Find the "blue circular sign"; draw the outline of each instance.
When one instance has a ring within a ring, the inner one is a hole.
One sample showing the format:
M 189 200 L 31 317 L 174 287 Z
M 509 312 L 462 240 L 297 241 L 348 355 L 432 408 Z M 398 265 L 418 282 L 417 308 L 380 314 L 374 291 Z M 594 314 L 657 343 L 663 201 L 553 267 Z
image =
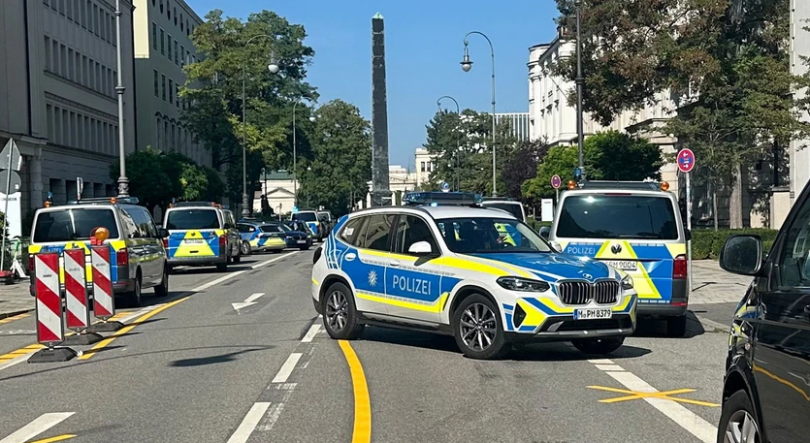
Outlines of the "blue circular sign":
M 446 182 L 442 182 L 441 187 L 442 190 L 446 192 L 450 190 L 450 185 Z
M 695 156 L 693 152 L 689 149 L 682 149 L 677 155 L 677 161 L 678 167 L 681 172 L 688 173 L 694 168 L 695 164 Z

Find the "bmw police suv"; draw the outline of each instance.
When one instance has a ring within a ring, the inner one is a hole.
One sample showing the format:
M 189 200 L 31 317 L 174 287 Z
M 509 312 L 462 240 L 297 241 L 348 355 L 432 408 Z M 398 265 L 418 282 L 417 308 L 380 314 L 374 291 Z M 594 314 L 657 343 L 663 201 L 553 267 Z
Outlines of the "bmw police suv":
M 462 352 L 473 359 L 490 359 L 504 355 L 516 341 L 570 341 L 584 353 L 605 354 L 618 349 L 635 328 L 637 299 L 631 276 L 622 277 L 616 270 L 597 260 L 556 253 L 528 226 L 504 211 L 472 207 L 428 206 L 378 208 L 355 212 L 341 218 L 324 244 L 316 250 L 312 275 L 312 295 L 315 308 L 323 317 L 325 329 L 334 339 L 353 339 L 359 337 L 365 325 L 402 327 L 453 335 Z

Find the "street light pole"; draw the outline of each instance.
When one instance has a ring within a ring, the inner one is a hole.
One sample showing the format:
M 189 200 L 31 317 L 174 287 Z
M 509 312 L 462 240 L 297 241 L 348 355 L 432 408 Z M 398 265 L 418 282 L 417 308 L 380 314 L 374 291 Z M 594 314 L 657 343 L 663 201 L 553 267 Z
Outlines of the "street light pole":
M 294 205 L 297 209 L 298 205 L 297 182 L 297 149 L 296 126 L 296 106 L 300 103 L 300 99 L 296 100 L 293 106 L 293 175 L 294 197 Z M 314 122 L 316 117 L 310 116 L 310 121 Z M 308 100 L 312 101 L 311 99 L 307 98 Z
M 243 57 L 242 70 L 242 134 L 242 167 L 243 171 L 242 204 L 242 209 L 241 214 L 243 218 L 249 217 L 251 212 L 248 206 L 249 204 L 247 192 L 247 170 L 246 166 L 247 146 L 246 138 L 247 134 L 246 121 L 246 73 L 245 60 Z M 279 71 L 279 67 L 276 63 L 274 53 L 271 49 L 270 56 L 270 62 L 268 65 L 268 69 L 271 74 L 275 74 Z M 274 41 L 274 37 L 268 35 L 260 34 L 249 39 L 244 45 L 245 49 L 254 40 L 258 38 L 267 38 Z
M 471 70 L 473 62 L 469 58 L 468 41 L 467 37 L 473 34 L 481 35 L 489 44 L 491 52 L 492 71 L 491 76 L 491 94 L 492 116 L 492 192 L 492 197 L 497 197 L 497 177 L 496 154 L 495 142 L 496 138 L 495 91 L 495 58 L 494 47 L 490 39 L 484 33 L 477 31 L 471 31 L 466 34 L 464 38 L 464 57 L 461 63 L 463 71 L 468 72 Z
M 583 93 L 584 79 L 582 75 L 581 57 L 582 49 L 580 27 L 581 29 L 581 16 L 580 12 L 581 6 L 581 0 L 576 0 L 575 4 L 576 10 L 576 35 L 577 47 L 576 51 L 577 55 L 577 74 L 575 79 L 577 95 L 577 128 L 578 150 L 578 162 L 581 173 L 581 177 L 584 181 L 586 175 L 584 164 L 584 139 L 583 116 Z
M 460 191 L 460 180 L 459 173 L 460 163 L 459 159 L 460 143 L 460 107 L 456 99 L 450 96 L 445 95 L 437 99 L 437 105 L 441 111 L 440 103 L 442 99 L 447 99 L 451 100 L 455 103 L 457 114 L 459 120 L 456 127 L 457 145 L 455 155 L 456 164 L 454 176 L 454 186 L 456 187 L 456 191 Z
M 126 155 L 124 125 L 124 110 L 123 95 L 125 91 L 123 84 L 122 52 L 123 48 L 121 37 L 121 18 L 122 12 L 120 6 L 120 0 L 116 0 L 116 4 L 115 15 L 116 19 L 117 65 L 117 85 L 115 89 L 117 94 L 118 114 L 119 159 L 119 167 L 120 171 L 118 181 L 118 196 L 124 198 L 129 197 L 129 181 L 126 175 Z

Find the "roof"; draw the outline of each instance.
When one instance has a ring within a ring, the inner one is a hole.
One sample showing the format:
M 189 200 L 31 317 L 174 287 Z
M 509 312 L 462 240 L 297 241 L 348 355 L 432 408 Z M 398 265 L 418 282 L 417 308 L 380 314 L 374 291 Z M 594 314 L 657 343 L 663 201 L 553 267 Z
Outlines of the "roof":
M 389 206 L 366 209 L 348 214 L 351 218 L 361 215 L 368 215 L 378 213 L 408 213 L 418 215 L 428 214 L 435 219 L 462 218 L 505 218 L 514 219 L 515 217 L 505 211 L 494 209 L 489 209 L 476 207 L 456 206 Z
M 292 180 L 295 178 L 291 172 L 284 170 L 278 170 L 276 171 L 270 171 L 269 173 L 265 173 L 261 175 L 260 181 L 269 180 Z

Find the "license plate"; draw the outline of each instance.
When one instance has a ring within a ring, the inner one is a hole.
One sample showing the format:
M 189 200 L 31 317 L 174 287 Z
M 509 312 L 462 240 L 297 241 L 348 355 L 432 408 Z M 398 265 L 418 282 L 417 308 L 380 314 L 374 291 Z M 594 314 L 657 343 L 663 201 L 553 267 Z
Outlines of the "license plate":
M 186 239 L 183 241 L 187 244 L 203 244 L 204 242 L 204 240 L 200 239 Z
M 638 262 L 632 261 L 604 261 L 604 263 L 614 268 L 627 271 L 633 271 L 637 270 L 638 266 Z
M 612 318 L 612 310 L 603 308 L 594 308 L 590 309 L 576 309 L 574 312 L 574 320 L 606 319 Z
M 297 240 L 297 243 L 300 244 L 305 244 L 306 242 L 306 240 Z

